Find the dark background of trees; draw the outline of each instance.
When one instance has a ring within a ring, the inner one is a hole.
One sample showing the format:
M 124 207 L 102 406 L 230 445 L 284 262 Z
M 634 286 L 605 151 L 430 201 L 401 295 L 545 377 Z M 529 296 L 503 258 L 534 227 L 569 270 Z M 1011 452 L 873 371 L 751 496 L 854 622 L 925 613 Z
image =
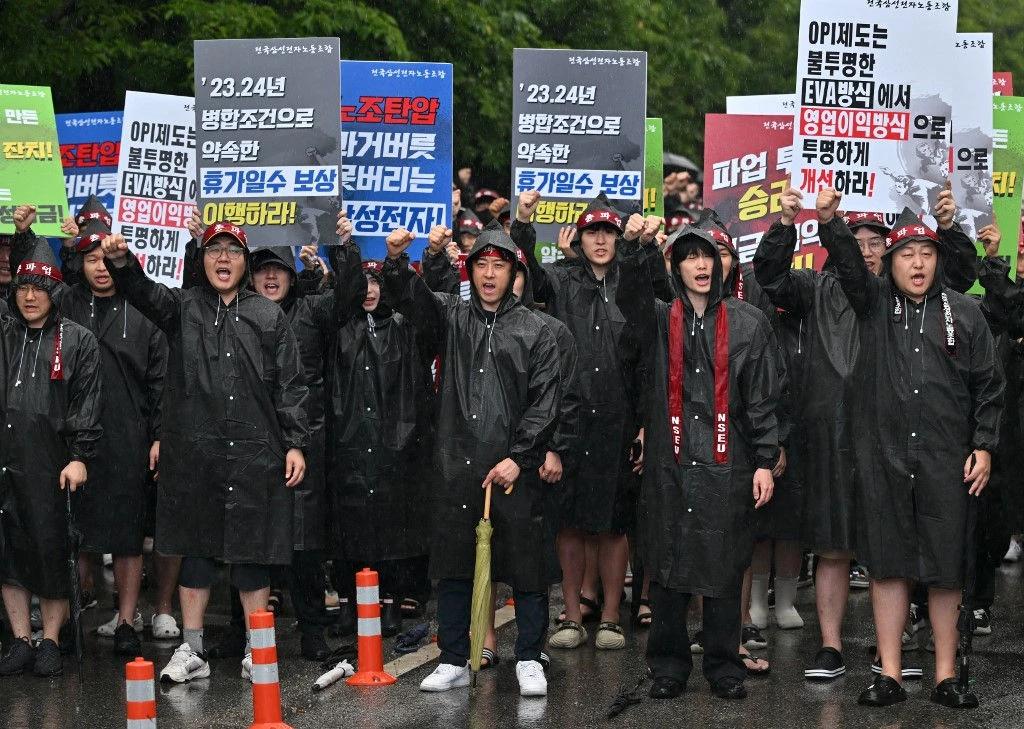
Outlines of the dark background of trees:
M 340 36 L 343 58 L 442 61 L 455 64 L 455 166 L 473 166 L 481 180 L 505 189 L 508 183 L 512 48 L 523 47 L 644 50 L 648 52 L 648 115 L 664 117 L 666 149 L 701 160 L 705 112 L 724 112 L 726 95 L 792 92 L 794 85 L 799 0 L 597 0 L 590 2 L 563 0 L 247 0 L 0 0 L 0 82 L 52 86 L 57 112 L 121 109 L 125 89 L 192 95 L 192 39 L 215 38 Z M 1016 71 L 1016 84 L 1024 86 L 1024 3 L 1019 0 L 960 0 L 959 30 L 995 32 L 995 69 Z

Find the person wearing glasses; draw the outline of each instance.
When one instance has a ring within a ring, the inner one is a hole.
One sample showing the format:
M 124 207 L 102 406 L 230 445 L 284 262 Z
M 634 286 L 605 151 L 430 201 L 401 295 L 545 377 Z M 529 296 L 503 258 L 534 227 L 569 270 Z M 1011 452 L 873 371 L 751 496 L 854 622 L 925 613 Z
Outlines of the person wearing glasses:
M 200 238 L 200 285 L 187 289 L 171 289 L 148 278 L 122 236 L 113 233 L 101 242 L 117 290 L 168 336 L 169 353 L 163 400 L 156 523 L 156 546 L 162 553 L 182 556 L 179 595 L 183 620 L 183 641 L 161 673 L 161 680 L 181 683 L 211 673 L 203 645 L 204 616 L 211 588 L 218 578 L 218 562 L 230 564 L 231 583 L 238 588 L 245 614 L 267 609 L 272 565 L 290 565 L 293 551 L 293 488 L 303 481 L 306 467 L 303 452 L 309 440 L 304 403 L 307 394 L 296 338 L 280 306 L 245 287 L 250 275 L 250 257 L 244 230 L 226 221 L 210 225 Z M 251 651 L 247 648 L 242 663 L 242 677 L 251 678 Z

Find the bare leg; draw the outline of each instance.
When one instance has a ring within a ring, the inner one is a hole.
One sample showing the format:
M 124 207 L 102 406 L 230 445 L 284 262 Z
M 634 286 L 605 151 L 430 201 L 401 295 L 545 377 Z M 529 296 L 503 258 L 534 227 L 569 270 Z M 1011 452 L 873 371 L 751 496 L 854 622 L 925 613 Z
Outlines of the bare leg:
M 956 675 L 955 665 L 957 645 L 959 637 L 957 623 L 960 592 L 956 590 L 933 588 L 929 590 L 929 616 L 934 636 L 935 652 L 935 684 Z
M 159 614 L 171 614 L 173 597 L 177 587 L 181 563 L 181 557 L 164 555 L 154 552 L 154 563 L 156 568 L 158 581 L 157 600 L 155 612 Z
M 585 535 L 577 529 L 563 529 L 559 534 L 556 541 L 559 560 L 562 571 L 562 587 L 565 606 L 565 619 L 579 623 L 582 619 L 582 615 L 579 598 L 583 583 L 586 558 Z
M 202 630 L 204 626 L 204 616 L 210 597 L 210 588 L 191 588 L 181 586 L 179 590 L 179 599 L 182 612 L 183 628 L 187 630 Z M 269 597 L 269 589 L 266 593 Z
M 136 612 L 141 583 L 143 567 L 143 560 L 142 555 L 136 556 L 115 556 L 113 562 L 115 583 L 118 592 L 119 608 L 119 623 L 124 622 L 132 624 Z
M 93 555 L 86 553 L 80 553 L 78 557 L 78 570 L 81 590 L 84 592 L 94 593 L 94 581 L 92 571 L 92 563 Z
M 750 606 L 752 574 L 752 567 L 748 567 L 745 571 L 743 575 L 741 590 L 741 620 L 743 625 L 747 625 L 751 624 L 750 611 Z
M 61 627 L 69 615 L 69 601 L 65 599 L 58 600 L 42 598 L 40 600 L 41 613 L 43 620 L 43 635 L 44 639 L 49 639 L 56 643 L 59 643 L 59 633 Z
M 254 591 L 247 592 L 239 591 L 239 596 L 246 619 L 246 627 L 249 623 L 249 617 L 253 612 L 266 611 L 268 604 L 270 593 L 270 586 Z M 183 616 L 184 614 L 184 600 L 183 602 Z M 208 597 L 210 591 L 206 591 Z
M 882 674 L 902 683 L 901 656 L 901 636 L 909 609 L 909 585 L 904 579 L 887 579 L 885 580 L 872 580 L 871 598 L 874 616 L 879 656 L 882 663 Z
M 30 612 L 30 593 L 22 588 L 7 584 L 2 584 L 2 596 L 13 635 L 18 639 L 31 637 Z
M 822 638 L 822 646 L 842 650 L 841 630 L 848 602 L 850 560 L 819 556 L 815 584 L 817 610 Z M 901 614 L 901 619 L 905 618 L 905 614 Z
M 622 535 L 604 533 L 598 536 L 599 544 L 599 562 L 598 566 L 600 573 L 604 599 L 604 605 L 602 609 L 601 620 L 608 622 L 619 622 L 619 610 L 624 583 L 626 567 L 628 562 L 628 546 L 626 536 Z
M 596 601 L 598 596 L 599 553 L 598 538 L 596 535 L 585 535 L 585 565 L 583 581 L 581 592 L 586 597 L 592 600 Z

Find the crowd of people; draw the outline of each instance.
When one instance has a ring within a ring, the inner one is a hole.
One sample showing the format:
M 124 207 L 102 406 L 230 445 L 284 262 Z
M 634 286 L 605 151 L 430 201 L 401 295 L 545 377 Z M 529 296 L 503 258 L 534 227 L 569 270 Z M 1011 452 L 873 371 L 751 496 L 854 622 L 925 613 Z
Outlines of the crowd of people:
M 467 686 L 476 526 L 490 500 L 493 581 L 512 587 L 516 617 L 515 670 L 522 696 L 544 696 L 550 660 L 592 641 L 599 651 L 626 647 L 625 620 L 650 630 L 646 651 L 656 700 L 676 697 L 684 691 L 697 653 L 714 696 L 742 700 L 746 677 L 771 670 L 763 656 L 771 615 L 780 630 L 804 627 L 795 603 L 802 570 L 813 572 L 821 647 L 804 678 L 827 682 L 844 674 L 843 625 L 850 584 L 870 583 L 877 644 L 874 679 L 859 702 L 882 707 L 907 699 L 902 684 L 924 672 L 903 662 L 903 643 L 929 623 L 935 655 L 933 701 L 948 707 L 976 707 L 979 699 L 955 680 L 959 630 L 989 632 L 995 566 L 1020 528 L 1014 476 L 1019 449 L 1020 338 L 1024 335 L 1021 276 L 998 257 L 999 229 L 980 230 L 984 259 L 955 221 L 956 204 L 948 188 L 924 222 L 906 211 L 891 228 L 880 213 L 842 212 L 842 195 L 826 189 L 812 202 L 828 261 L 822 271 L 791 267 L 804 196 L 790 188 L 751 262 L 743 262 L 726 224 L 700 201 L 700 184 L 685 172 L 665 177 L 665 217 L 619 208 L 601 196 L 559 235 L 560 260 L 542 264 L 533 217 L 542 196 L 530 190 L 511 202 L 460 171 L 453 185 L 453 225 L 432 228 L 417 265 L 417 236 L 402 228 L 389 233 L 385 260 L 365 260 L 344 212 L 324 262 L 314 246 L 302 246 L 298 270 L 292 247 L 250 249 L 244 228 L 223 220 L 207 227 L 193 216 L 180 289 L 151 281 L 97 198 L 68 220 L 58 263 L 47 240 L 33 234 L 34 205 L 15 209 L 15 235 L 0 240 L 0 384 L 0 578 L 12 636 L 0 661 L 0 674 L 59 675 L 74 581 L 90 605 L 93 560 L 111 554 L 117 604 L 115 616 L 97 629 L 124 656 L 141 652 L 143 548 L 153 536 L 156 595 L 150 627 L 154 639 L 180 641 L 160 679 L 179 683 L 210 675 L 210 657 L 240 656 L 243 677 L 253 670 L 246 616 L 280 604 L 280 587 L 289 589 L 304 658 L 321 661 L 330 653 L 326 635 L 354 632 L 355 570 L 371 565 L 380 575 L 382 633 L 393 636 L 435 598 L 440 662 L 419 688 L 435 692 Z M 204 641 L 205 611 L 225 566 L 232 592 L 233 630 L 216 646 Z M 549 627 L 549 588 L 560 582 L 565 608 Z M 483 669 L 498 663 L 493 622 L 484 641 Z M 33 635 L 32 598 L 38 599 L 41 634 Z M 73 548 L 81 552 L 78 576 L 66 567 Z M 963 599 L 977 607 L 957 626 Z M 980 278 L 984 298 L 964 293 Z M 327 610 L 328 581 L 338 595 Z

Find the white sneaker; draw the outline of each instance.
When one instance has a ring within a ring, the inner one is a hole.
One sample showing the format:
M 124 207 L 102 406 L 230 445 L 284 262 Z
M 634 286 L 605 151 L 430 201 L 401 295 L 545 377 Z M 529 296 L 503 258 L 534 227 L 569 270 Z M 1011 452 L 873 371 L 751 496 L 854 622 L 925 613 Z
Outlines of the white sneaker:
M 184 683 L 194 679 L 210 677 L 210 667 L 208 662 L 191 648 L 188 643 L 183 643 L 176 649 L 169 662 L 160 673 L 160 680 L 164 682 Z
M 181 633 L 174 617 L 169 614 L 154 614 L 151 619 L 151 631 L 154 639 L 161 640 L 180 638 Z
M 1020 541 L 1015 538 L 1012 538 L 1008 550 L 1004 556 L 1002 561 L 1011 562 L 1016 562 L 1020 561 L 1022 554 L 1022 546 Z
M 120 623 L 120 616 L 118 611 L 114 611 L 112 619 L 96 628 L 97 635 L 107 638 L 113 638 L 116 630 Z M 140 612 L 136 611 L 135 617 L 132 622 L 132 626 L 137 633 L 142 633 L 144 626 L 143 620 Z
M 534 697 L 547 696 L 547 682 L 542 665 L 537 661 L 530 660 L 528 661 L 519 661 L 516 666 L 516 673 L 520 688 L 520 695 L 524 697 Z
M 460 667 L 450 664 L 440 663 L 431 674 L 424 678 L 420 685 L 420 690 L 430 692 L 442 692 L 468 686 L 471 678 L 468 664 Z
M 246 653 L 241 662 L 241 677 L 251 681 L 252 677 L 252 667 L 253 665 L 252 652 Z

